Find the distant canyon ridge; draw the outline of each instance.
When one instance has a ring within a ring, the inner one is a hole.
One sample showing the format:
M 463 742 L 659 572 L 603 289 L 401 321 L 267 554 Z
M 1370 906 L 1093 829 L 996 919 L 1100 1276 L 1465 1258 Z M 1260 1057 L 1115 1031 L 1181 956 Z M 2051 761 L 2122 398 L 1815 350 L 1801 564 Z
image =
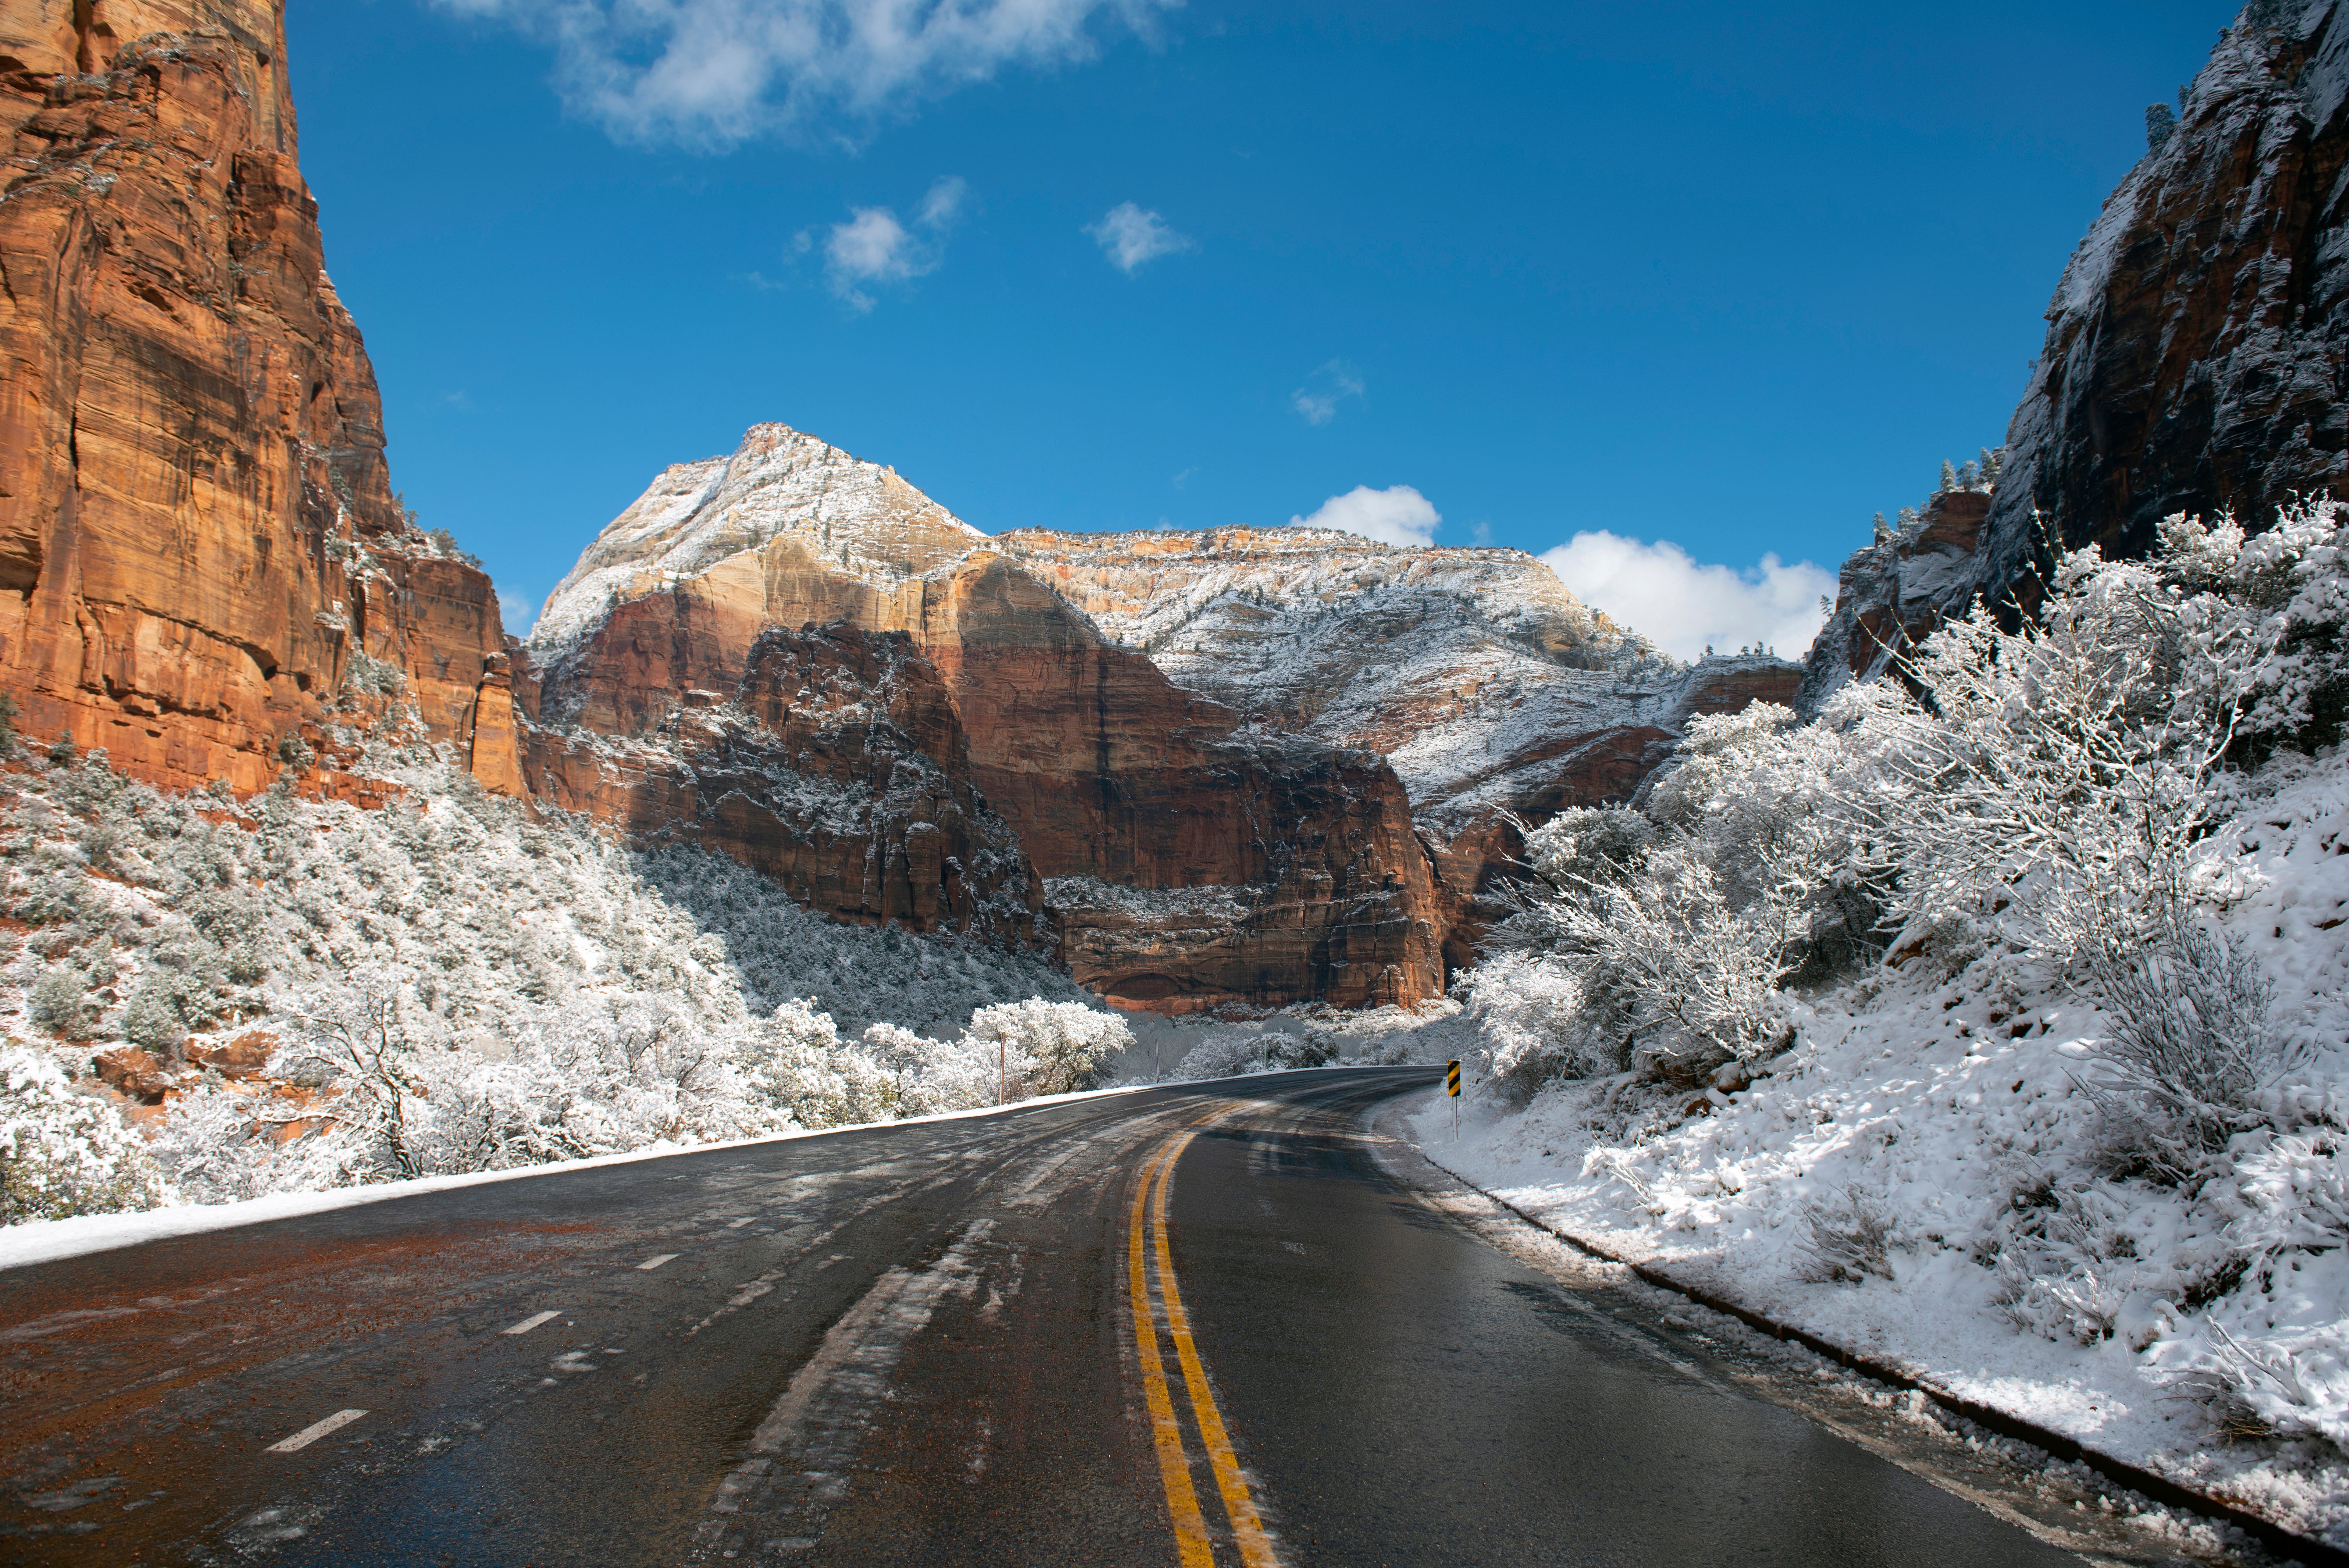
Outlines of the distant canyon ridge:
M 375 379 L 357 329 L 326 279 L 316 210 L 300 174 L 279 0 L 0 0 L 0 95 L 12 136 L 0 236 L 0 677 L 31 738 L 64 738 L 158 785 L 255 791 L 280 780 L 368 806 L 385 799 L 360 753 L 405 725 L 454 750 L 483 789 L 596 820 L 642 843 L 689 842 L 736 857 L 824 913 L 1047 949 L 1112 1002 L 1158 1010 L 1422 1002 L 1469 962 L 1528 821 L 1633 794 L 1694 715 L 1819 698 L 1981 592 L 2005 593 L 2026 573 L 2031 507 L 2074 537 L 2140 549 L 2155 507 L 2251 503 L 2339 477 L 2338 294 L 2341 60 L 2330 5 L 2233 30 L 2167 142 L 2130 176 L 2068 273 L 2000 485 L 1936 495 L 1918 522 L 1853 559 L 1836 613 L 1806 666 L 1752 656 L 1678 665 L 1574 599 L 1542 564 L 1516 551 L 1397 548 L 1301 527 L 1110 534 L 973 530 L 894 472 L 781 424 L 755 426 L 731 454 L 671 467 L 593 541 L 523 644 L 505 637 L 490 580 L 450 539 L 419 531 L 394 502 Z M 2213 236 L 2258 248 L 2259 268 L 2212 264 Z

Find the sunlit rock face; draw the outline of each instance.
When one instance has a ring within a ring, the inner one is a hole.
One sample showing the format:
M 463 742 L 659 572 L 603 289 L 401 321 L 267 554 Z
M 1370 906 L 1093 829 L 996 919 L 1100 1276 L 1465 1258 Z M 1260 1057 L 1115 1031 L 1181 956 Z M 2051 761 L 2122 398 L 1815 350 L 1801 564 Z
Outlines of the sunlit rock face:
M 316 208 L 300 176 L 279 0 L 0 0 L 0 96 L 11 167 L 0 238 L 0 679 L 32 737 L 103 748 L 123 770 L 164 785 L 259 789 L 292 766 L 305 788 L 373 805 L 384 793 L 354 762 L 366 737 L 399 729 L 450 747 L 486 789 L 730 852 L 829 913 L 1056 947 L 1085 983 L 1129 1004 L 1174 1011 L 1232 1005 L 1413 1003 L 1441 993 L 1516 849 L 1515 820 L 1630 794 L 1662 754 L 1708 676 L 1656 657 L 1516 552 L 1392 548 L 1302 528 L 1114 536 L 978 532 L 896 475 L 782 425 L 755 427 L 731 455 L 671 468 L 599 535 L 547 604 L 527 645 L 506 645 L 490 580 L 444 536 L 420 532 L 390 490 L 378 390 L 358 332 L 326 275 Z
M 325 275 L 316 210 L 300 175 L 277 0 L 0 0 L 0 112 L 8 138 L 7 197 L 0 208 L 0 684 L 19 704 L 27 732 L 105 748 L 122 769 L 160 784 L 259 789 L 279 769 L 282 740 L 317 736 L 351 690 L 355 665 L 371 695 L 389 683 L 359 658 L 397 668 L 421 717 L 440 738 L 468 741 L 487 663 L 502 639 L 488 577 L 410 529 L 388 488 L 378 390 L 359 335 Z
M 2341 490 L 2349 469 L 2349 406 L 2343 397 L 2349 316 L 2349 13 L 2328 0 L 2259 0 L 2243 10 L 2185 92 L 2175 123 L 2115 191 L 2068 265 L 2048 309 L 2049 334 L 2007 432 L 2007 457 L 1994 490 L 1937 493 L 1919 525 L 1858 552 L 1845 566 L 1837 606 L 1813 653 L 1804 699 L 1814 706 L 1847 679 L 1880 673 L 1918 637 L 1980 597 L 2032 609 L 2054 546 L 2097 545 L 2109 559 L 2147 554 L 2165 515 L 2231 511 L 2249 528 L 2264 528 L 2295 494 Z
M 758 426 L 730 458 L 672 468 L 599 537 L 550 601 L 530 642 L 539 724 L 617 737 L 645 737 L 688 690 L 735 690 L 760 638 L 776 627 L 902 634 L 950 692 L 967 745 L 967 782 L 1009 825 L 1034 870 L 1063 889 L 1216 890 L 1240 913 L 1205 940 L 1176 934 L 1097 936 L 1066 948 L 1078 977 L 1111 996 L 1169 1010 L 1228 1004 L 1415 1002 L 1440 992 L 1444 975 L 1434 885 L 1412 829 L 1406 795 L 1380 758 L 1252 731 L 1230 707 L 1179 688 L 1143 655 L 1107 638 L 1086 614 L 996 542 L 962 523 L 893 473 L 782 426 Z M 1054 910 L 1064 924 L 1100 929 L 1107 920 L 1073 897 Z
M 1665 661 L 1572 598 L 1543 565 L 1515 551 L 1393 549 L 1345 534 L 1299 529 L 1109 535 L 978 533 L 895 474 L 784 426 L 755 427 L 730 457 L 671 468 L 600 535 L 544 608 L 519 689 L 542 727 L 640 740 L 657 735 L 688 691 L 733 691 L 759 639 L 779 627 L 904 634 L 952 695 L 978 795 L 1009 825 L 1043 882 L 1064 955 L 1079 979 L 1124 1004 L 1173 1012 L 1234 1005 L 1413 1003 L 1442 993 L 1518 844 L 1511 814 L 1538 820 L 1563 806 L 1629 797 L 1716 676 Z M 1790 696 L 1794 668 L 1772 660 L 1782 691 L 1757 669 L 1739 678 Z

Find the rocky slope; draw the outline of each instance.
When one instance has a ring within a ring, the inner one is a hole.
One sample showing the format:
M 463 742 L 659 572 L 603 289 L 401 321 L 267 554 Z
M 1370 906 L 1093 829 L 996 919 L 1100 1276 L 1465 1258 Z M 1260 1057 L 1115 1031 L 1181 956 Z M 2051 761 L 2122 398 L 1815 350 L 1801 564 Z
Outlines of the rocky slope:
M 2074 548 L 2094 542 L 2110 557 L 2145 554 L 2163 516 L 2231 511 L 2249 527 L 2264 527 L 2294 494 L 2340 490 L 2349 472 L 2344 352 L 2349 352 L 2349 8 L 2333 0 L 2257 0 L 2244 9 L 2182 95 L 2174 125 L 2156 124 L 2148 152 L 2112 195 L 2066 269 L 2047 312 L 2049 333 L 2007 434 L 2006 459 L 1993 493 L 1937 494 L 1920 521 L 1851 558 L 1837 608 L 1814 650 L 1805 698 L 1814 704 L 1854 675 L 1876 674 L 1911 638 L 1981 596 L 2033 604 L 2051 536 Z
M 562 799 L 552 735 L 650 738 L 684 705 L 735 690 L 756 641 L 774 627 L 844 626 L 905 636 L 954 696 L 974 785 L 1035 863 L 1073 974 L 1118 1001 L 1172 1012 L 1238 1004 L 1414 1002 L 1441 992 L 1447 968 L 1465 961 L 1490 882 L 1518 847 L 1508 816 L 1630 795 L 1691 712 L 1793 692 L 1794 667 L 1773 661 L 1713 661 L 1693 672 L 1670 663 L 1573 600 L 1539 562 L 1514 551 L 1396 550 L 1349 535 L 1296 529 L 1145 534 L 978 533 L 895 474 L 784 426 L 758 426 L 730 457 L 671 468 L 601 534 L 550 599 L 530 641 L 522 700 L 535 720 L 523 742 L 533 788 Z
M 345 697 L 380 693 L 391 665 L 434 734 L 468 741 L 486 666 L 502 641 L 489 579 L 410 529 L 388 488 L 378 393 L 358 334 L 325 274 L 316 207 L 301 178 L 285 70 L 281 0 L 0 0 L 0 122 L 8 139 L 5 200 L 0 203 L 0 685 L 21 706 L 27 729 L 105 748 L 124 770 L 162 784 L 262 787 L 302 737 L 318 741 Z
M 640 846 L 685 841 L 726 853 L 779 882 L 804 907 L 854 923 L 894 922 L 919 931 L 949 929 L 1019 945 L 1049 946 L 1038 877 L 1009 824 L 985 806 L 971 782 L 968 746 L 950 695 L 936 669 L 900 631 L 871 634 L 842 622 L 823 630 L 767 629 L 757 636 L 722 692 L 698 686 L 673 694 L 677 704 L 628 738 L 523 726 L 522 775 L 536 800 L 623 827 Z
M 782 426 L 760 426 L 730 458 L 672 468 L 602 533 L 549 601 L 528 645 L 534 669 L 523 690 L 540 727 L 603 735 L 639 735 L 690 692 L 735 690 L 760 637 L 774 627 L 839 625 L 905 636 L 951 693 L 968 743 L 968 778 L 1053 887 L 1073 973 L 1108 995 L 1174 1010 L 1227 1003 L 1418 1001 L 1443 987 L 1437 899 L 1400 783 L 1378 758 L 1262 732 L 1228 707 L 1179 689 L 1142 653 L 1118 645 L 1019 562 L 887 470 Z M 1194 905 L 1223 911 L 1210 932 L 1188 918 Z

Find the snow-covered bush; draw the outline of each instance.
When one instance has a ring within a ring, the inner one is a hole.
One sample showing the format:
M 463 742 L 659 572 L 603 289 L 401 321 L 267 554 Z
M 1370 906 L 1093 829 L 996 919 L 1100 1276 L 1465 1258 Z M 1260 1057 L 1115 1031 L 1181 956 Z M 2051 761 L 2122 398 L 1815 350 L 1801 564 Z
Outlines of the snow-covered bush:
M 0 1049 L 0 1224 L 148 1208 L 166 1201 L 170 1191 L 143 1139 L 125 1124 L 116 1105 L 77 1090 L 47 1055 L 21 1046 Z
M 1298 1034 L 1274 1030 L 1270 1032 L 1237 1032 L 1207 1040 L 1186 1054 L 1171 1075 L 1176 1079 L 1202 1079 L 1265 1072 L 1288 1071 L 1329 1065 L 1339 1057 L 1335 1032 Z
M 1769 705 L 1696 720 L 1638 808 L 1567 811 L 1527 837 L 1520 908 L 1495 935 L 1493 961 L 1511 970 L 1470 982 L 1489 1037 L 1486 1067 L 1523 1093 L 1550 1076 L 1638 1069 L 1655 1078 L 1692 1084 L 1725 1061 L 1754 1062 L 1786 1041 L 1785 987 L 1846 976 L 1888 945 L 1899 956 L 1929 953 L 1950 973 L 2001 944 L 2094 967 L 2101 954 L 2164 951 L 2184 964 L 2202 952 L 2180 919 L 2192 850 L 2240 799 L 2244 739 L 2305 746 L 2334 732 L 2349 679 L 2349 574 L 2333 502 L 2287 508 L 2268 535 L 2172 518 L 2156 562 L 2106 563 L 2093 548 L 2063 558 L 2037 621 L 2011 629 L 1983 608 L 1937 631 L 1892 678 L 1844 688 L 1814 724 Z M 2098 970 L 2110 985 L 2127 986 L 2126 964 Z
M 1878 894 L 1853 869 L 1856 820 L 1842 806 L 1857 746 L 1843 729 L 1800 724 L 1788 710 L 1766 704 L 1692 722 L 1672 766 L 1649 789 L 1642 810 L 1570 810 L 1528 835 L 1521 906 L 1496 935 L 1495 954 L 1516 973 L 1471 982 L 1479 1012 L 1495 1022 L 1492 1068 L 1526 1090 L 1547 1069 L 1584 1073 L 1640 1068 L 1660 1078 L 1692 1083 L 1728 1061 L 1753 1061 L 1785 1039 L 1779 985 L 1803 967 L 1839 965 L 1862 949 L 1877 918 Z
M 2255 765 L 2281 747 L 2313 753 L 2341 741 L 2349 699 L 2349 561 L 2344 561 L 2344 504 L 2326 495 L 2284 506 L 2272 528 L 2249 536 L 2229 513 L 2211 526 L 2179 513 L 2162 524 L 2162 561 L 2168 576 L 2181 591 L 2177 626 L 2185 696 L 2212 710 L 2235 744 L 2238 761 Z
M 1206 1041 L 1184 1056 L 1172 1075 L 1178 1080 L 1210 1079 L 1252 1073 L 1265 1069 L 1265 1056 L 1260 1037 L 1251 1035 L 1234 1035 Z
M 2092 975 L 2111 1024 L 2083 1084 L 2106 1121 L 2111 1147 L 2124 1167 L 2139 1164 L 2168 1181 L 2191 1181 L 2201 1176 L 2237 1134 L 2269 1120 L 2268 1093 L 2297 1062 L 2269 1027 L 2274 987 L 2238 937 L 2213 934 L 2186 908 L 2177 906 L 2160 914 L 2151 930 L 2114 934 L 2092 955 Z
M 1020 1003 L 999 1004 L 974 1011 L 967 1033 L 971 1040 L 996 1044 L 1024 1057 L 1027 1063 L 1021 1081 L 1030 1094 L 1065 1093 L 1090 1087 L 1133 1042 L 1131 1028 L 1116 1015 L 1074 1003 L 1050 1002 L 1038 996 Z

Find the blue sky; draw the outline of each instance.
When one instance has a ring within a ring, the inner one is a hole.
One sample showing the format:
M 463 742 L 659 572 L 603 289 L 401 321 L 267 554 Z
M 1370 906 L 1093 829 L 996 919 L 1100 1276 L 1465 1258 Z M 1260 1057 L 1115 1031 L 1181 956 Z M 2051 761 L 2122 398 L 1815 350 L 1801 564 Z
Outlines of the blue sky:
M 1369 0 L 962 0 L 956 11 L 853 0 L 338 0 L 288 8 L 305 171 L 322 203 L 330 272 L 366 334 L 384 389 L 395 486 L 486 560 L 519 630 L 589 539 L 666 464 L 730 450 L 748 424 L 780 419 L 898 470 L 980 529 L 1271 525 L 1316 515 L 1393 537 L 1547 550 L 1573 585 L 1667 644 L 1796 642 L 1833 566 L 1867 535 L 1870 513 L 1921 500 L 1940 463 L 2001 439 L 2062 266 L 2108 191 L 2143 151 L 2143 111 L 2197 71 L 2232 8 L 2216 4 L 1906 4 L 1380 5 Z

